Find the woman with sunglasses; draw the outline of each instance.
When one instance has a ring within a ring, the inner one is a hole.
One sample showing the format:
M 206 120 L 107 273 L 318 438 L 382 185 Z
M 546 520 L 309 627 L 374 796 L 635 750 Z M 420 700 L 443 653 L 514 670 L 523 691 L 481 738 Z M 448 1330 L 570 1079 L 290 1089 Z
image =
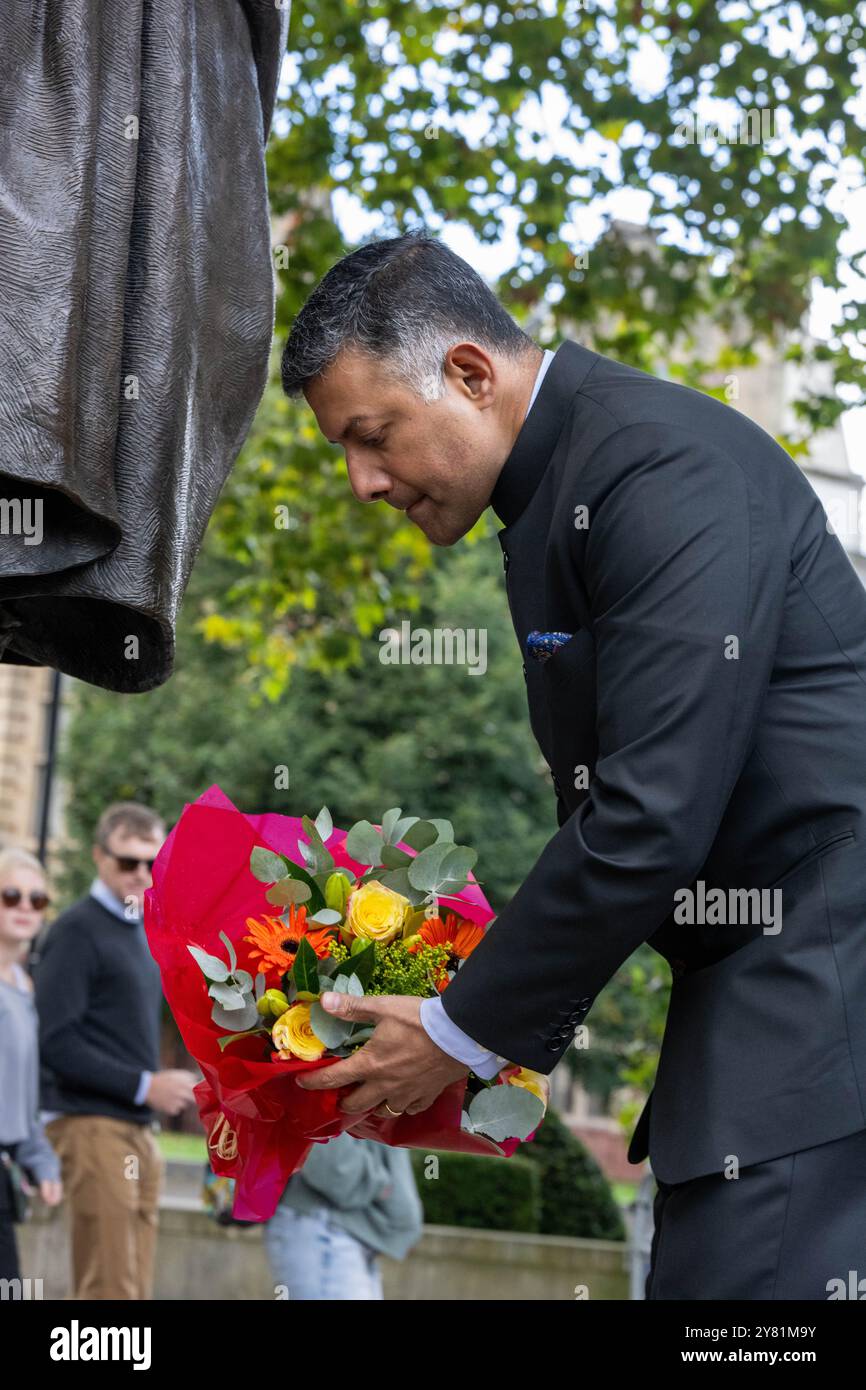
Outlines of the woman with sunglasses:
M 14 1226 L 21 1191 L 20 1174 L 37 1183 L 42 1200 L 53 1207 L 61 1201 L 60 1164 L 38 1120 L 39 1087 L 38 1025 L 31 981 L 22 963 L 29 945 L 39 931 L 49 900 L 44 872 L 38 860 L 21 850 L 8 849 L 0 853 L 0 1279 L 18 1279 L 19 1269 Z

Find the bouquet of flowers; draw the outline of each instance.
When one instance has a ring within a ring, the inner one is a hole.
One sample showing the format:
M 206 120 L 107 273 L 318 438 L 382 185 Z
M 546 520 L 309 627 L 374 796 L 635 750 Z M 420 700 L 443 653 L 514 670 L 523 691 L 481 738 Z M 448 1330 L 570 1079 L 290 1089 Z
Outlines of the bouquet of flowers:
M 392 1145 L 508 1155 L 536 1132 L 547 1106 L 548 1078 L 516 1066 L 506 1066 L 492 1082 L 471 1075 L 446 1087 L 431 1107 L 417 1114 L 348 1113 L 338 1106 L 351 1087 L 309 1092 L 293 1084 L 295 1071 L 330 1065 L 364 1045 L 374 1029 L 327 1013 L 318 1002 L 321 992 L 429 996 L 442 992 L 489 926 L 494 914 L 471 873 L 477 854 L 455 842 L 450 822 L 405 816 L 398 807 L 385 812 L 380 826 L 361 820 L 347 832 L 335 829 L 326 808 L 312 818 L 240 814 L 216 786 L 186 808 L 154 864 L 154 883 L 145 900 L 145 926 L 151 951 L 160 967 L 164 991 L 187 1047 L 202 1069 L 204 1080 L 195 1088 L 214 1172 L 235 1179 L 234 1217 L 259 1221 L 272 1215 L 289 1175 L 301 1167 L 312 1145 L 344 1131 Z

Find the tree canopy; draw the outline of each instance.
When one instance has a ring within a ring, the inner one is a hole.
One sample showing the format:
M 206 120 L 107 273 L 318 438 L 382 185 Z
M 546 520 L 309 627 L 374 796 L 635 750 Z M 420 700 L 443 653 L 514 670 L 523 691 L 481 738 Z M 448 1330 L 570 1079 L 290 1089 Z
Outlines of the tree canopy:
M 331 264 L 368 236 L 390 236 L 422 225 L 440 233 L 459 223 L 483 243 L 514 242 L 514 260 L 494 289 L 519 321 L 533 313 L 542 347 L 572 335 L 621 360 L 651 371 L 706 320 L 722 329 L 725 370 L 750 362 L 761 341 L 803 361 L 824 360 L 844 397 L 818 373 L 797 405 L 804 437 L 863 399 L 866 310 L 856 274 L 866 259 L 845 249 L 843 191 L 863 186 L 864 6 L 825 0 L 805 5 L 687 0 L 448 4 L 430 0 L 293 0 L 284 89 L 267 155 L 280 285 L 276 342 L 281 344 L 306 297 Z M 276 382 L 276 352 L 272 384 L 214 519 L 207 544 L 235 564 L 233 584 L 213 602 L 205 629 L 210 638 L 240 647 L 268 671 L 267 691 L 276 698 L 297 662 L 340 666 L 361 659 L 362 642 L 398 609 L 412 611 L 430 552 L 423 535 L 386 507 L 359 507 L 350 493 L 340 452 L 322 440 L 304 403 L 285 401 Z M 839 295 L 839 329 L 827 344 L 799 338 L 816 281 Z M 718 390 L 718 366 L 692 343 L 674 368 L 689 385 Z M 611 212 L 626 193 L 647 235 L 626 237 Z

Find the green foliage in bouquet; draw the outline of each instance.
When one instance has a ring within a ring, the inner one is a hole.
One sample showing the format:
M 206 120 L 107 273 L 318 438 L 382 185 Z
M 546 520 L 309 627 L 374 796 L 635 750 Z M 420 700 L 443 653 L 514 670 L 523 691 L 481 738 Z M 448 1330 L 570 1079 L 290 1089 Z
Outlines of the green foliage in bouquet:
M 283 1060 L 317 1061 L 325 1055 L 343 1059 L 369 1040 L 374 1030 L 368 1022 L 340 1017 L 326 1011 L 319 1002 L 325 989 L 362 998 L 366 993 L 435 997 L 482 937 L 481 928 L 450 913 L 441 922 L 439 895 L 451 898 L 466 887 L 478 854 L 471 848 L 455 843 L 451 821 L 404 816 L 399 806 L 385 812 L 380 826 L 360 819 L 346 833 L 344 851 L 363 871 L 338 866 L 326 843 L 335 828 L 327 806 L 314 818 L 300 818 L 307 840 L 297 840 L 303 865 L 266 847 L 257 845 L 250 855 L 250 872 L 268 888 L 264 896 L 280 915 L 247 919 L 256 975 L 238 969 L 235 947 L 223 932 L 229 963 L 193 945 L 187 946 L 207 980 L 213 1004 L 212 1020 L 227 1031 L 218 1040 L 223 1049 L 238 1039 L 257 1036 Z M 516 1067 L 500 1080 L 468 1076 L 460 1127 L 498 1142 L 529 1137 L 543 1121 L 547 1101 L 539 1078 Z M 268 974 L 279 976 L 279 987 L 268 985 Z M 434 919 L 425 937 L 425 924 Z

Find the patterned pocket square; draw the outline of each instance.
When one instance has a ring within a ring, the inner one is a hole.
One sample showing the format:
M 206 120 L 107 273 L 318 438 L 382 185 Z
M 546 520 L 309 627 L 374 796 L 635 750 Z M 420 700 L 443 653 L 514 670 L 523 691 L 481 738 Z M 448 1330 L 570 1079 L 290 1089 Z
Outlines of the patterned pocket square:
M 573 634 L 565 632 L 542 632 L 538 630 L 533 630 L 526 637 L 526 653 L 538 661 L 543 662 L 547 661 L 553 653 L 570 640 Z

